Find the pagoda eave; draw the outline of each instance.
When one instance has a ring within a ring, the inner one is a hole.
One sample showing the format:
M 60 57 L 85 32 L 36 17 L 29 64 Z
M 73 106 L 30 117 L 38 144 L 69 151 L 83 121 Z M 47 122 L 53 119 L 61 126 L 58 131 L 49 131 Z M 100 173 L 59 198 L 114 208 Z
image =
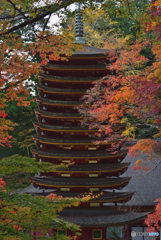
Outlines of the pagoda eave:
M 49 105 L 56 106 L 54 105 L 59 106 L 71 106 L 71 107 L 80 105 L 81 103 L 82 105 L 82 101 L 59 101 L 49 100 L 42 98 L 36 97 L 35 99 L 37 103 L 39 103 Z
M 42 92 L 50 93 L 54 94 L 54 93 L 69 94 L 79 94 L 84 95 L 86 93 L 86 89 L 70 89 L 66 88 L 68 89 L 56 88 L 51 88 L 42 86 L 37 84 L 37 86 L 36 86 L 39 92 L 40 89 Z
M 114 179 L 108 178 L 110 179 L 106 178 L 72 178 L 51 178 L 53 179 L 46 178 L 30 177 L 30 181 L 34 182 L 35 184 L 41 188 L 45 187 L 49 189 L 53 187 L 56 188 L 67 188 L 65 187 L 72 188 L 89 188 L 94 187 L 106 189 L 111 189 L 116 188 L 114 189 L 119 189 L 122 187 L 126 186 L 129 182 L 131 178 L 130 177 L 120 178 L 112 178 Z
M 107 153 L 107 151 L 90 151 L 91 153 L 84 151 L 79 152 L 77 151 L 71 153 L 70 151 L 64 151 L 60 152 L 58 151 L 48 152 L 44 152 L 36 149 L 32 149 L 32 153 L 37 155 L 46 157 L 57 158 L 59 157 L 67 159 L 68 158 L 74 159 L 76 158 L 80 159 L 89 158 L 96 159 L 100 158 L 107 159 L 118 159 L 120 156 L 120 160 L 119 162 L 125 157 L 128 151 L 129 150 L 121 150 L 117 152 L 118 153 L 114 155 L 114 154 Z M 82 153 L 83 152 L 85 153 Z
M 79 215 L 78 212 L 74 214 L 75 210 L 76 209 L 72 209 L 65 211 L 66 209 L 63 210 L 60 214 L 60 218 L 66 221 L 80 225 L 82 227 L 104 227 L 102 226 L 109 227 L 115 227 L 127 225 L 136 223 L 142 221 L 140 220 L 144 220 L 150 212 L 138 213 L 133 211 L 129 212 L 123 212 L 118 214 L 110 215 L 108 213 L 108 209 L 106 210 L 103 206 L 103 210 L 102 210 L 104 213 L 105 214 L 101 215 L 101 211 L 100 207 L 98 207 L 99 212 L 100 213 L 96 214 L 96 206 L 93 210 L 91 207 L 90 212 L 87 208 L 83 210 L 81 207 L 82 214 Z
M 39 142 L 40 143 L 45 143 L 51 145 L 49 144 L 53 145 L 57 144 L 68 145 L 70 144 L 75 145 L 83 145 L 85 144 L 90 145 L 92 144 L 93 146 L 97 146 L 95 142 L 96 140 L 95 138 L 87 139 L 88 138 L 82 139 L 84 138 L 78 139 L 70 139 L 72 138 L 66 139 L 62 138 L 61 140 L 60 138 L 58 139 L 49 138 L 41 137 L 36 135 L 32 135 L 34 141 L 35 140 Z M 106 146 L 110 145 L 110 146 L 115 143 L 117 143 L 120 141 L 111 141 L 107 142 L 101 142 L 100 145 L 108 145 Z
M 99 79 L 98 77 L 89 77 L 85 78 L 77 77 L 64 77 L 56 76 L 45 74 L 39 74 L 39 80 L 42 81 L 49 81 L 60 82 L 67 83 L 65 82 L 69 83 L 70 82 L 79 84 L 77 83 L 88 83 L 88 82 L 90 83 Z
M 66 71 L 77 70 L 81 71 L 79 70 L 83 71 L 86 70 L 91 71 L 95 70 L 96 71 L 101 71 L 102 73 L 102 70 L 106 70 L 107 72 L 107 68 L 105 64 L 103 65 L 99 64 L 101 65 L 87 65 L 89 66 L 84 65 L 80 66 L 82 65 L 65 65 L 51 64 L 47 64 L 46 66 L 45 64 L 45 69 L 57 70 Z

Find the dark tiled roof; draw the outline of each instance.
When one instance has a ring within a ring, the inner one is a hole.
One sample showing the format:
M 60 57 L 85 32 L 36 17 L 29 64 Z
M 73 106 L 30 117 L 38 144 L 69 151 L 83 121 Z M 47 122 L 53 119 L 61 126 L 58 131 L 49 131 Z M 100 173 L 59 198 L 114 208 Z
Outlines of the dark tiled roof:
M 77 224 L 81 226 L 95 226 L 93 227 L 100 226 L 106 226 L 104 227 L 111 226 L 116 226 L 127 225 L 143 220 L 149 212 L 145 213 L 137 213 L 132 211 L 130 212 L 125 212 L 111 209 L 111 211 L 105 207 L 101 208 L 100 207 L 96 208 L 91 208 L 91 207 L 87 209 L 80 208 L 77 210 L 73 208 L 69 209 L 65 209 L 61 212 L 60 213 L 60 218 L 61 218 L 69 222 Z
M 100 195 L 100 192 L 94 192 L 92 196 L 97 196 L 97 199 L 96 197 L 91 199 L 89 202 L 103 202 L 101 201 L 107 202 L 111 202 L 126 201 L 126 199 L 131 198 L 133 196 L 134 192 L 128 193 L 130 192 L 122 192 L 118 193 L 110 192 L 104 192 L 104 193 Z M 79 197 L 81 198 L 87 195 L 84 195 L 79 192 L 51 192 L 57 194 L 57 196 L 61 196 L 69 198 L 74 197 Z M 45 196 L 49 195 L 49 193 L 43 192 L 38 194 L 32 194 L 35 195 L 41 196 Z
M 34 125 L 39 127 L 42 128 L 48 129 L 51 130 L 59 130 L 63 131 L 64 130 L 72 131 L 76 130 L 74 131 L 80 130 L 78 131 L 83 131 L 83 130 L 88 132 L 89 129 L 87 127 L 77 126 L 54 126 L 42 124 L 37 122 L 33 122 Z M 93 129 L 93 131 L 97 132 L 96 131 L 98 130 L 94 129 L 96 130 Z
M 101 79 L 98 77 L 88 77 L 84 78 L 78 77 L 70 77 L 70 76 L 68 77 L 56 76 L 44 74 L 40 73 L 39 76 L 41 78 L 49 79 L 50 80 L 59 80 L 68 82 L 69 80 L 75 82 L 83 82 L 81 81 L 86 82 L 91 82 Z
M 92 142 L 94 146 L 98 146 L 97 145 L 93 143 L 93 142 L 97 140 L 97 138 L 80 138 L 76 139 L 66 138 L 60 138 L 56 139 L 50 138 L 41 137 L 37 135 L 33 135 L 33 138 L 39 140 L 40 142 L 44 142 L 49 144 L 52 143 L 57 143 L 70 144 L 68 143 L 77 144 L 81 144 L 81 142 L 84 146 L 85 143 L 91 143 L 92 145 Z M 115 141 L 110 141 L 108 142 L 106 143 L 106 142 L 105 142 L 101 144 L 105 144 L 108 145 L 106 144 L 108 143 L 110 144 L 113 143 Z M 115 142 L 119 142 L 120 141 L 116 141 Z M 100 139 L 103 140 L 105 139 Z
M 64 88 L 66 89 L 60 88 L 54 88 L 42 86 L 38 84 L 36 85 L 37 89 L 40 89 L 45 91 L 49 91 L 55 93 L 53 92 L 60 93 L 64 92 L 67 93 L 75 93 L 75 94 L 79 93 L 83 94 L 86 93 L 87 89 L 72 89 Z
M 85 69 L 90 70 L 96 70 L 94 69 L 98 70 L 104 68 L 102 69 L 106 69 L 106 64 L 89 65 L 73 65 L 75 64 L 71 65 L 62 65 L 52 64 L 48 64 L 44 66 L 46 70 L 47 69 L 61 69 L 66 70 L 67 68 L 67 70 L 71 69 L 69 70 L 74 69 L 72 70 L 77 69 L 81 70 Z
M 126 168 L 131 164 L 129 163 L 108 163 L 104 164 L 103 163 L 99 164 L 76 164 L 70 165 L 66 168 L 59 168 L 56 170 L 61 172 L 76 171 L 93 171 L 95 172 L 100 171 L 104 172 L 105 170 L 105 172 L 109 170 L 110 171 L 115 170 L 119 170 L 125 168 Z
M 55 105 L 64 105 L 62 106 L 67 105 L 73 105 L 71 106 L 75 105 L 79 105 L 82 104 L 82 101 L 60 101 L 56 100 L 58 101 L 54 100 L 50 100 L 38 97 L 35 98 L 37 102 L 42 102 L 46 104 Z
M 129 182 L 131 178 L 129 177 L 122 178 L 118 177 L 112 178 L 108 177 L 104 178 L 67 178 L 46 177 L 47 178 L 41 177 L 30 177 L 30 179 L 38 184 L 38 183 L 43 184 L 45 184 L 49 186 L 51 185 L 52 186 L 74 186 L 72 187 L 79 186 L 79 187 L 84 186 L 88 187 L 95 186 L 102 186 L 107 187 L 113 185 L 113 186 L 121 184 L 125 182 Z
M 129 150 L 119 150 L 115 155 L 113 154 L 108 153 L 106 150 L 102 151 L 96 150 L 98 151 L 71 151 L 55 151 L 49 152 L 41 151 L 36 149 L 32 149 L 33 152 L 39 155 L 47 156 L 52 157 L 62 157 L 68 158 L 72 157 L 81 158 L 89 158 L 87 157 L 95 158 L 99 157 L 110 158 L 118 156 L 118 157 L 123 155 L 127 156 L 126 155 L 128 151 Z
M 55 117 L 59 118 L 57 117 L 70 117 L 68 118 L 77 117 L 78 118 L 82 116 L 78 113 L 54 113 L 40 110 L 36 109 L 34 109 L 36 115 L 36 113 L 37 113 L 41 115 L 45 115 L 47 117 L 48 116 Z
M 109 50 L 105 49 L 101 49 L 96 47 L 91 46 L 87 46 L 87 45 L 83 47 L 83 50 L 78 51 L 74 54 L 72 55 L 75 56 L 81 56 L 82 54 L 82 57 L 88 55 L 86 56 L 92 55 L 93 57 L 96 56 L 100 55 L 100 56 L 104 55 L 108 55 Z
M 154 157 L 154 161 L 147 161 L 147 155 L 143 154 L 139 154 L 139 156 L 137 157 L 130 157 L 129 155 L 122 161 L 125 162 L 131 162 L 131 163 L 128 169 L 122 176 L 126 177 L 131 176 L 133 177 L 130 181 L 129 185 L 124 188 L 125 191 L 135 191 L 135 193 L 131 200 L 124 205 L 130 206 L 131 205 L 136 206 L 145 205 L 143 206 L 156 204 L 158 203 L 154 202 L 157 198 L 161 198 L 161 163 L 152 171 L 150 173 L 138 170 L 138 171 L 131 170 L 134 165 L 135 167 L 135 162 L 139 159 L 144 159 L 145 165 L 145 166 L 150 167 L 150 166 L 152 167 L 148 170 L 152 169 L 159 163 L 160 159 L 159 157 Z

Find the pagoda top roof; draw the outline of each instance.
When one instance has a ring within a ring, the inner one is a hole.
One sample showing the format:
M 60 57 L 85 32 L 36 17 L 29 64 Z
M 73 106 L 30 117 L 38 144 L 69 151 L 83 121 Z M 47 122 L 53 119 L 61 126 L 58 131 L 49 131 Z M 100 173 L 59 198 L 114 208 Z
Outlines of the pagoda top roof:
M 79 55 L 84 56 L 91 56 L 89 55 L 95 56 L 96 54 L 96 56 L 100 55 L 100 56 L 104 55 L 107 56 L 109 52 L 109 50 L 105 49 L 103 49 L 91 46 L 85 45 L 84 47 L 83 45 L 83 50 L 79 50 L 71 56 L 81 56 Z
M 84 158 L 82 159 L 87 158 L 111 158 L 118 157 L 125 154 L 126 155 L 128 151 L 127 149 L 121 150 L 118 151 L 118 152 L 114 154 L 116 155 L 108 153 L 106 150 L 100 151 L 99 150 L 95 151 L 89 150 L 91 151 L 65 151 L 67 150 L 59 151 L 53 151 L 49 152 L 41 151 L 36 149 L 32 149 L 33 154 L 35 153 L 41 156 L 43 156 L 55 158 Z

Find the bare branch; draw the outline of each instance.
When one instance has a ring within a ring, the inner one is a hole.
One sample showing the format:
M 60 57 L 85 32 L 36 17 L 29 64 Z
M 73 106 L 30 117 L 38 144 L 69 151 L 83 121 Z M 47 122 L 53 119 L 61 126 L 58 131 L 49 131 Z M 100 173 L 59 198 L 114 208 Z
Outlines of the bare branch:
M 50 14 L 54 13 L 63 8 L 66 7 L 72 3 L 77 2 L 83 2 L 83 0 L 62 0 L 60 4 L 59 3 L 55 3 L 55 4 L 50 6 L 50 10 L 46 10 L 46 8 L 42 8 L 42 12 L 35 16 L 36 17 L 31 18 L 31 17 L 27 20 L 22 23 L 21 23 L 16 26 L 14 26 L 1 33 L 0 32 L 0 36 L 6 36 L 4 35 L 9 34 L 13 32 L 26 26 L 36 22 L 42 19 L 47 16 L 52 15 Z M 37 9 L 38 12 L 41 8 L 38 8 L 40 9 Z M 7 0 L 9 1 L 11 0 Z

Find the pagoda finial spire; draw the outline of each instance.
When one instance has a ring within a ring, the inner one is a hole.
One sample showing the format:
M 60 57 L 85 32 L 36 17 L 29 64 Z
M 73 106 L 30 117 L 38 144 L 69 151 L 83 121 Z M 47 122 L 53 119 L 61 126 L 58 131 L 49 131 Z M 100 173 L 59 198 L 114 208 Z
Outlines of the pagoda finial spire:
M 84 44 L 85 42 L 85 40 L 83 38 L 83 23 L 82 21 L 83 17 L 81 11 L 80 12 L 81 6 L 82 4 L 78 2 L 79 3 L 75 3 L 76 13 L 75 28 L 75 36 L 76 38 L 75 43 L 80 43 Z

